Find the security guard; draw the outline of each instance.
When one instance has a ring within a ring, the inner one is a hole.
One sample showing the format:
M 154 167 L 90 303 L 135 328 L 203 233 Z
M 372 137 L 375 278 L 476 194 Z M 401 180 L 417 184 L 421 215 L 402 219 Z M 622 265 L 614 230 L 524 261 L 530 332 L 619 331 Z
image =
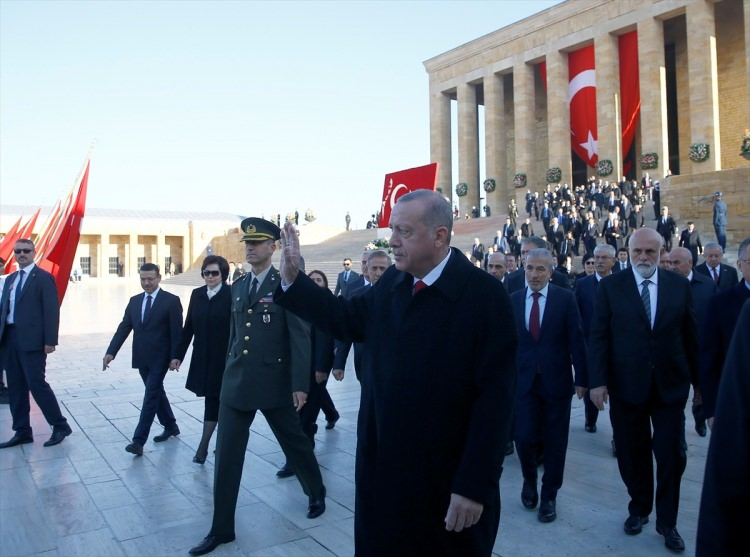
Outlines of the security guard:
M 262 412 L 309 499 L 308 518 L 318 518 L 325 510 L 325 489 L 318 464 L 309 440 L 302 431 L 297 413 L 305 403 L 309 389 L 311 349 L 309 324 L 274 303 L 273 294 L 280 280 L 278 270 L 270 264 L 280 236 L 279 226 L 260 218 L 247 218 L 241 222 L 247 261 L 252 269 L 232 284 L 232 316 L 228 353 L 220 398 L 219 423 L 215 464 L 213 525 L 207 537 L 189 551 L 191 555 L 201 555 L 211 552 L 219 545 L 235 540 L 234 518 L 249 430 L 258 409 Z

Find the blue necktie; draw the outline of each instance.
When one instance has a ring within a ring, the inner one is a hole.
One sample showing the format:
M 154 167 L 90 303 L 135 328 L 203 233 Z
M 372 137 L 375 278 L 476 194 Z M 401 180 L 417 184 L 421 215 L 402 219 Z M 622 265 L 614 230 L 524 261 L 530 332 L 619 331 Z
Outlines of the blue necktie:
M 23 281 L 25 270 L 19 270 L 18 281 L 15 292 L 15 300 L 14 302 L 16 307 L 19 302 L 21 293 L 23 286 Z M 15 307 L 14 310 L 15 313 Z
M 152 296 L 149 294 L 146 299 L 146 303 L 143 315 L 142 322 L 145 322 L 151 309 L 152 305 Z

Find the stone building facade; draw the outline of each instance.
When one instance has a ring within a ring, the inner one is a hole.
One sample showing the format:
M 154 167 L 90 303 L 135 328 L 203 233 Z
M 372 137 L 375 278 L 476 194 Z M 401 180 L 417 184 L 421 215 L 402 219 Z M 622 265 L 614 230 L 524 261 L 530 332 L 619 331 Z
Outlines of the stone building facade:
M 676 214 L 695 219 L 710 215 L 710 197 L 716 189 L 723 190 L 730 207 L 730 235 L 740 236 L 750 230 L 749 208 L 750 161 L 739 154 L 742 140 L 750 125 L 750 0 L 570 0 L 423 62 L 429 76 L 431 161 L 440 163 L 438 186 L 458 204 L 462 215 L 484 202 L 494 214 L 504 214 L 511 198 L 521 201 L 527 189 L 513 186 L 514 174 L 526 173 L 528 188 L 541 191 L 546 185 L 547 170 L 556 167 L 562 170 L 561 182 L 575 185 L 596 174 L 595 168 L 580 164 L 571 151 L 568 54 L 593 44 L 596 62 L 596 109 L 599 157 L 613 161 L 614 170 L 608 178 L 615 181 L 624 174 L 619 100 L 620 86 L 618 36 L 637 30 L 640 92 L 640 110 L 635 133 L 633 163 L 627 177 L 640 179 L 644 172 L 639 165 L 642 153 L 657 153 L 658 167 L 649 171 L 653 177 L 663 178 L 669 169 L 674 176 L 662 182 L 662 195 Z M 710 158 L 696 163 L 688 157 L 691 144 L 709 144 Z M 457 198 L 452 180 L 453 164 L 458 164 L 458 181 L 469 185 L 467 195 Z M 480 185 L 487 178 L 495 178 L 497 189 L 486 193 Z M 484 136 L 479 140 L 479 117 L 483 116 Z M 480 156 L 484 163 L 486 176 L 480 176 Z M 454 141 L 457 145 L 458 161 L 452 159 Z

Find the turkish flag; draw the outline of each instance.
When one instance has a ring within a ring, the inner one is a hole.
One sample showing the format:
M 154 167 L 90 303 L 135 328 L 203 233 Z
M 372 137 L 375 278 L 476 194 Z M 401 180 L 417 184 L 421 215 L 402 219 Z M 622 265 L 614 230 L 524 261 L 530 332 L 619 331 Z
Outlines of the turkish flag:
M 598 160 L 596 85 L 594 45 L 590 45 L 574 52 L 569 53 L 568 57 L 569 71 L 569 92 L 568 96 L 570 107 L 571 144 L 574 152 L 592 168 Z
M 641 102 L 640 96 L 637 30 L 621 35 L 618 39 L 619 45 L 620 79 L 621 105 L 622 151 L 625 158 L 630 150 L 634 140 Z M 623 160 L 625 173 L 632 162 Z
M 49 244 L 42 257 L 37 263 L 39 267 L 44 269 L 51 273 L 55 278 L 60 305 L 62 303 L 67 287 L 73 265 L 78 244 L 85 211 L 90 164 L 90 160 L 88 160 L 82 177 L 77 187 L 71 194 L 66 212 L 57 225 Z
M 395 172 L 385 175 L 385 179 L 381 204 L 380 218 L 378 224 L 378 228 L 387 228 L 389 224 L 391 212 L 398 199 L 407 193 L 420 189 L 424 189 L 435 190 L 437 179 L 438 162 L 427 165 Z

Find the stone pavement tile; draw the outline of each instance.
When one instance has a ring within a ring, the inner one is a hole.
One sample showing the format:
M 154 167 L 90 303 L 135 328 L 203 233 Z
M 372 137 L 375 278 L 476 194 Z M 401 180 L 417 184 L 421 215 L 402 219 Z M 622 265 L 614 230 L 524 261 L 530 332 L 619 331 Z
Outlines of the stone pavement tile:
M 335 555 L 318 542 L 311 538 L 303 538 L 303 539 L 277 545 L 257 551 L 253 551 L 249 553 L 249 557 L 287 557 L 297 555 L 311 557 L 331 557 Z
M 129 505 L 125 505 L 109 509 L 105 509 L 101 511 L 116 540 L 120 542 L 144 536 L 150 534 L 155 534 L 161 530 L 161 517 L 153 517 L 144 512 L 141 506 L 136 503 Z
M 127 487 L 120 479 L 106 481 L 90 484 L 86 486 L 91 499 L 100 511 L 135 504 L 136 500 Z
M 314 539 L 333 554 L 339 556 L 346 556 L 353 555 L 354 551 L 354 518 L 352 514 L 350 517 L 324 523 L 308 529 L 307 533 Z
M 341 520 L 352 516 L 352 511 L 338 504 L 333 497 L 326 497 L 326 512 L 318 518 L 312 520 L 307 518 L 308 497 L 303 492 L 298 482 L 294 481 L 279 481 L 276 485 L 255 489 L 254 494 L 267 505 L 283 516 L 293 524 L 302 529 L 313 527 L 321 523 Z M 324 474 L 324 485 L 327 480 Z
M 45 508 L 48 519 L 45 527 L 52 528 L 57 536 L 64 536 L 97 530 L 104 527 L 105 523 L 94 502 L 89 496 L 85 486 L 80 483 L 69 483 L 39 490 L 39 495 Z
M 64 557 L 83 556 L 93 556 L 122 557 L 124 553 L 118 545 L 115 540 L 110 529 L 106 527 L 97 530 L 59 537 L 56 539 L 57 549 L 57 554 Z
M 58 458 L 53 461 L 40 461 L 36 460 L 28 462 L 29 469 L 36 486 L 37 490 L 50 487 L 76 483 L 80 483 L 80 478 L 71 462 L 66 458 Z
M 16 506 L 10 511 L 3 509 L 0 524 L 0 540 L 2 540 L 1 553 L 8 556 L 19 556 L 34 555 L 56 549 L 56 535 L 53 529 L 49 528 L 47 512 L 39 498 L 26 496 L 18 499 L 24 504 Z M 5 499 L 5 493 L 1 496 Z

